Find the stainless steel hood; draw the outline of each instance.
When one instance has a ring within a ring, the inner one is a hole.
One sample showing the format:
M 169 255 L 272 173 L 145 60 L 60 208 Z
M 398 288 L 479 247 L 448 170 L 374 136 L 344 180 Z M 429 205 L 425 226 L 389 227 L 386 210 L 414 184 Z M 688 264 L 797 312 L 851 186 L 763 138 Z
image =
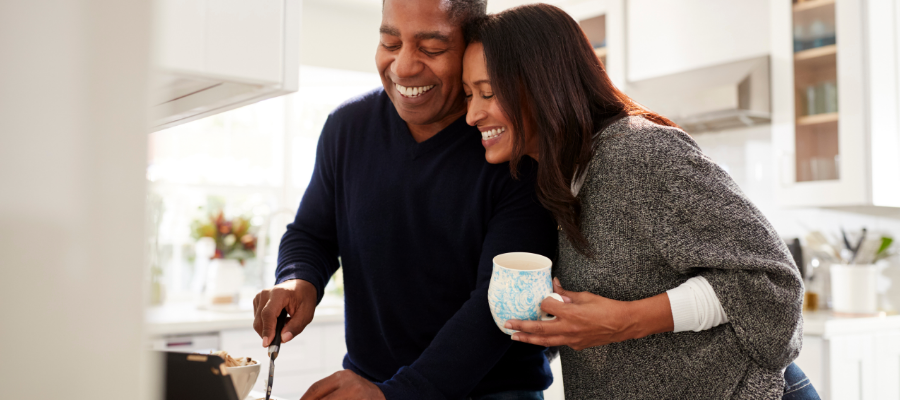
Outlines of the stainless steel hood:
M 769 80 L 769 56 L 753 58 L 639 81 L 629 82 L 625 92 L 634 99 L 651 110 L 672 119 L 689 133 L 697 133 L 722 130 L 770 123 L 771 119 Z

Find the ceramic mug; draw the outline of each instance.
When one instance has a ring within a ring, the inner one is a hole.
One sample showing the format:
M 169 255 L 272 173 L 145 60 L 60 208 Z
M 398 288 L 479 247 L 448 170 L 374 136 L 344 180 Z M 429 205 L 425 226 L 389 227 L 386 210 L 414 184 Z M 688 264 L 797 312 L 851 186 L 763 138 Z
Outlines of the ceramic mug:
M 552 262 L 549 258 L 536 254 L 521 252 L 500 254 L 493 259 L 493 269 L 488 292 L 488 301 L 491 312 L 497 326 L 505 333 L 511 335 L 517 331 L 504 328 L 505 323 L 510 319 L 523 320 L 551 320 L 557 318 L 542 311 L 540 305 L 545 298 L 552 297 L 559 301 L 563 301 L 560 295 L 553 293 L 551 273 Z

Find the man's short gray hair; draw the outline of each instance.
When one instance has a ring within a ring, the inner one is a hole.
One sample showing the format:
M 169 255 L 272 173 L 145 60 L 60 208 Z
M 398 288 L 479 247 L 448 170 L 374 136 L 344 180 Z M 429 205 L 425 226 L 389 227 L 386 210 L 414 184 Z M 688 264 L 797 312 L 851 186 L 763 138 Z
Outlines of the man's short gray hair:
M 472 21 L 485 16 L 486 12 L 487 0 L 441 0 L 441 4 L 446 8 L 449 17 L 451 21 L 460 25 L 465 26 Z M 385 0 L 381 0 L 383 5 Z
M 473 20 L 483 17 L 486 15 L 487 0 L 444 0 L 442 1 L 448 4 L 447 10 L 451 21 L 458 23 L 464 26 Z

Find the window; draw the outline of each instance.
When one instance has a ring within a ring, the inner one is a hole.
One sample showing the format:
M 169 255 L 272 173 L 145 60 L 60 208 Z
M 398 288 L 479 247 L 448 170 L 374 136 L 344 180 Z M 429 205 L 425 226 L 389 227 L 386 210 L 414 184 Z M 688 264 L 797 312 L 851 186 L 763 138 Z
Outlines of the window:
M 220 208 L 228 217 L 248 216 L 256 226 L 266 230 L 268 243 L 259 242 L 258 257 L 265 245 L 265 260 L 256 259 L 247 262 L 244 268 L 246 278 L 241 301 L 250 301 L 257 291 L 273 284 L 278 243 L 286 225 L 293 217 L 312 174 L 318 137 L 329 113 L 340 104 L 355 96 L 381 86 L 378 74 L 302 66 L 298 93 L 272 99 L 150 134 L 147 176 L 150 186 L 151 266 L 156 268 L 167 301 L 191 301 L 199 295 L 204 283 L 203 271 L 196 270 L 190 228 L 192 221 Z

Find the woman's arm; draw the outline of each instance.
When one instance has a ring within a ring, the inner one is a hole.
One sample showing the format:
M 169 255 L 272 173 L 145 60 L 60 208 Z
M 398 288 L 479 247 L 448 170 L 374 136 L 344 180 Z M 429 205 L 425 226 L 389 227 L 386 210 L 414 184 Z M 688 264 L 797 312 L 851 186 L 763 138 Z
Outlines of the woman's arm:
M 587 292 L 572 292 L 564 290 L 560 285 L 558 280 L 554 278 L 554 291 L 563 296 L 565 303 L 549 298 L 542 302 L 541 307 L 544 311 L 557 316 L 553 321 L 523 321 L 511 320 L 507 323 L 506 328 L 522 331 L 511 336 L 513 340 L 549 347 L 554 346 L 566 345 L 576 350 L 639 338 L 658 333 L 669 332 L 674 328 L 671 308 L 667 293 L 636 301 L 619 301 L 610 299 Z
M 544 311 L 558 316 L 556 320 L 545 322 L 512 320 L 507 327 L 521 332 L 513 335 L 513 340 L 548 346 L 566 345 L 576 350 L 643 337 L 653 334 L 666 332 L 701 331 L 728 322 L 727 316 L 712 287 L 704 277 L 694 277 L 676 288 L 650 298 L 629 302 L 616 301 L 586 292 L 569 292 L 561 288 L 558 280 L 554 279 L 554 291 L 564 297 L 566 306 L 549 298 L 541 305 Z
M 708 281 L 725 311 L 738 345 L 759 366 L 772 370 L 783 370 L 799 353 L 802 335 L 801 301 L 803 290 L 802 281 L 784 242 L 764 216 L 743 193 L 726 172 L 701 152 L 699 147 L 684 131 L 643 122 L 633 124 L 633 131 L 606 147 L 606 151 L 617 156 L 610 161 L 621 180 L 611 184 L 630 184 L 632 190 L 623 190 L 624 200 L 644 224 L 642 229 L 671 269 L 687 277 L 701 276 Z
M 712 328 L 728 321 L 727 315 L 710 283 L 702 275 L 690 279 L 679 286 L 666 292 L 669 300 L 674 326 L 674 332 L 693 331 L 698 332 Z

